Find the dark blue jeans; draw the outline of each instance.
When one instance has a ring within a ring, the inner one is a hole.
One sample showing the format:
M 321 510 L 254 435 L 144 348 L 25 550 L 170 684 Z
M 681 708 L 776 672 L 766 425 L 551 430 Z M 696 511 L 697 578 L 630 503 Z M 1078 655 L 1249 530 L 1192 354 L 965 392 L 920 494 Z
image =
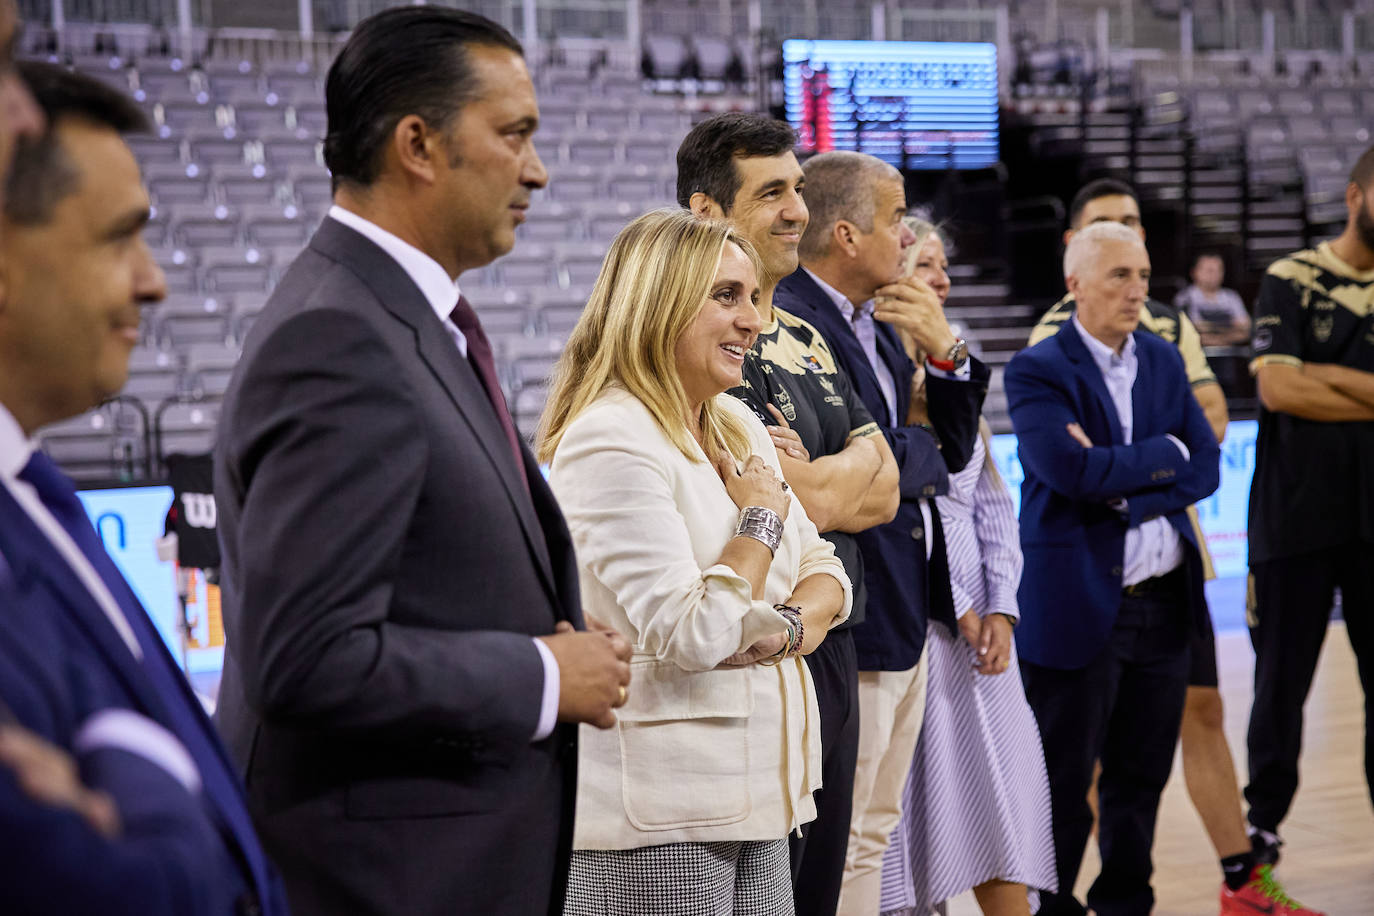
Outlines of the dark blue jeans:
M 1109 641 L 1088 666 L 1073 670 L 1053 669 L 1020 661 L 1026 694 L 1041 731 L 1050 784 L 1059 893 L 1042 895 L 1041 916 L 1082 916 L 1085 910 L 1072 894 L 1094 819 L 1087 798 L 1096 762 L 1100 760 L 1098 833 L 1102 870 L 1088 892 L 1087 903 L 1100 916 L 1148 916 L 1153 906 L 1151 851 L 1160 796 L 1170 773 L 1186 695 L 1189 666 L 1189 629 L 1193 616 L 1188 607 L 1185 577 L 1180 570 L 1169 575 L 1150 592 L 1136 597 L 1125 593 Z

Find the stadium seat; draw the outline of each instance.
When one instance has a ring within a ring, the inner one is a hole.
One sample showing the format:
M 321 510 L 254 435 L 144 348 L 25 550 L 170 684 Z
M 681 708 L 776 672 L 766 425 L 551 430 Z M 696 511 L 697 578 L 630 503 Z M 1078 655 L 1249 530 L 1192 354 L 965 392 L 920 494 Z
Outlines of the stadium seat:
M 208 453 L 213 448 L 215 428 L 218 419 L 219 407 L 217 402 L 205 399 L 179 398 L 162 402 L 154 415 L 154 442 L 158 461 L 165 468 L 165 458 L 173 453 L 192 454 Z

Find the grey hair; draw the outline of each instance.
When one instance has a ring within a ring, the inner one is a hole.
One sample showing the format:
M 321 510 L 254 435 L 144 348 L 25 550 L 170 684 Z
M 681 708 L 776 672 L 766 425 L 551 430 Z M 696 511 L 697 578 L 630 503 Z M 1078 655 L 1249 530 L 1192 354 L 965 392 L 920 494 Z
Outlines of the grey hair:
M 1135 229 L 1116 222 L 1097 222 L 1075 231 L 1066 248 L 1063 261 L 1064 278 L 1079 275 L 1080 271 L 1097 256 L 1104 243 L 1114 241 L 1135 245 L 1144 248 L 1144 243 Z
M 806 182 L 804 197 L 811 218 L 800 242 L 798 252 L 802 262 L 818 260 L 829 252 L 831 236 L 836 223 L 842 220 L 855 224 L 865 234 L 873 231 L 877 184 L 884 180 L 902 181 L 902 175 L 895 167 L 870 155 L 848 151 L 833 151 L 812 157 L 803 166 Z

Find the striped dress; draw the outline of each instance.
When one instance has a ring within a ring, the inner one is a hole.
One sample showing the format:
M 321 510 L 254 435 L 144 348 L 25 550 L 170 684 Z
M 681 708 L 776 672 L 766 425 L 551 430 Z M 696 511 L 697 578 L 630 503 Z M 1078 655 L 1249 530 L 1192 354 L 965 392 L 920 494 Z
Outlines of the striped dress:
M 1010 667 L 999 675 L 981 675 L 972 668 L 976 650 L 941 624 L 931 622 L 927 642 L 928 680 L 926 716 L 904 792 L 902 817 L 883 860 L 882 912 L 926 916 L 941 902 L 994 878 L 1032 886 L 1052 889 L 1057 883 L 1051 830 L 1049 789 L 1040 735 L 1024 694 L 1014 650 Z M 995 472 L 985 464 L 986 441 L 980 436 L 968 465 L 950 478 L 949 495 L 936 499 L 945 534 L 955 608 L 972 608 L 983 616 L 1000 612 L 1017 616 L 1016 592 L 1022 567 L 1017 522 L 1009 492 Z M 1032 890 L 1032 909 L 1039 904 Z

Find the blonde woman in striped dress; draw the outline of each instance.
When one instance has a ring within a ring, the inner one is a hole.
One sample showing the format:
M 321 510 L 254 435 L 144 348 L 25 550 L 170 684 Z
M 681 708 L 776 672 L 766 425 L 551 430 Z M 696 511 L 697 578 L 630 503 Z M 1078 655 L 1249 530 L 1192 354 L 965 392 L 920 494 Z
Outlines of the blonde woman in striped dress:
M 990 456 L 990 433 L 985 420 L 969 464 L 950 476 L 949 495 L 938 497 L 937 505 L 944 528 L 951 584 L 958 621 L 957 634 L 932 621 L 927 642 L 929 674 L 925 720 L 904 794 L 903 815 L 884 858 L 882 912 L 925 916 L 951 897 L 972 889 L 985 916 L 1023 916 L 1039 903 L 1026 887 L 1055 887 L 1056 875 L 1051 830 L 1048 782 L 1039 732 L 1022 687 L 1011 632 L 1018 618 L 1017 591 L 1022 565 L 1017 524 L 1010 495 Z M 937 229 L 925 221 L 910 220 L 918 239 L 909 249 L 908 272 L 927 282 L 944 302 L 950 289 L 944 243 Z M 923 409 L 923 392 L 913 391 L 913 414 Z M 920 369 L 912 388 L 924 387 Z

